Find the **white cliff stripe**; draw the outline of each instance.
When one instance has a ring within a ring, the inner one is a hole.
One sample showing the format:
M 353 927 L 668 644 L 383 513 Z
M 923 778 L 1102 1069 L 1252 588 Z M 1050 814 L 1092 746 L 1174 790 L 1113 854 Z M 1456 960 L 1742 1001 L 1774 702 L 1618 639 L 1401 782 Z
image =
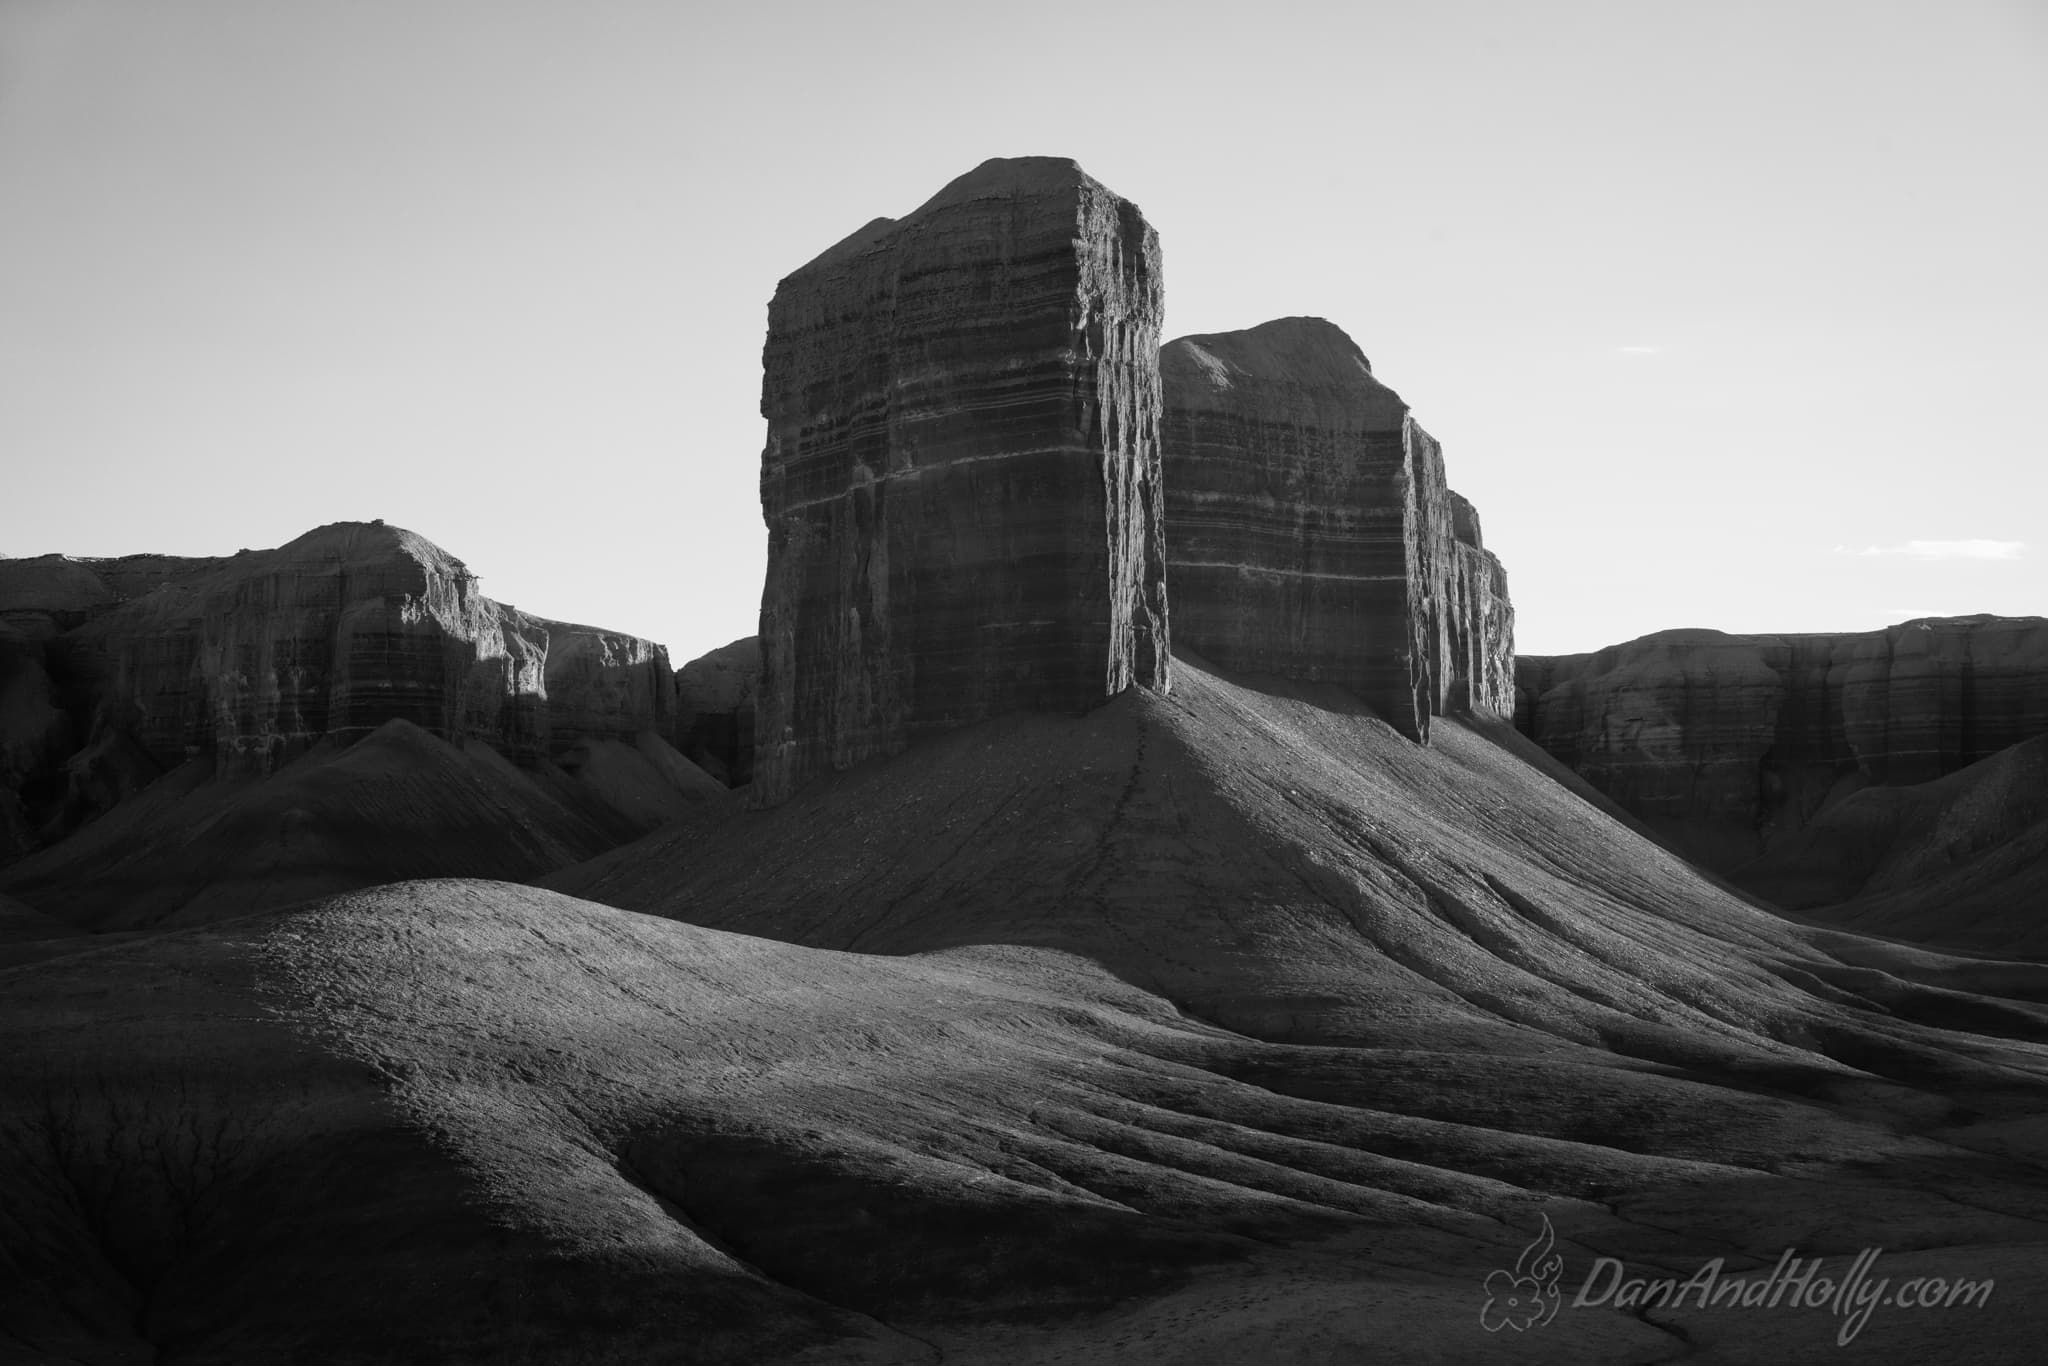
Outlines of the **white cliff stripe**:
M 1231 562 L 1208 562 L 1168 559 L 1169 571 L 1190 568 L 1210 568 L 1234 570 L 1238 572 L 1282 577 L 1369 582 L 1406 582 L 1409 576 L 1404 574 L 1365 575 L 1328 572 L 1315 572 L 1283 568 L 1275 568 Z
M 997 452 L 988 454 L 957 457 L 951 460 L 916 465 L 872 475 L 868 486 L 883 483 L 896 478 L 955 468 L 961 466 L 1037 455 L 1062 453 L 1095 454 L 1077 443 Z M 818 498 L 785 504 L 781 511 L 787 513 L 843 498 L 862 485 L 850 485 L 845 489 Z

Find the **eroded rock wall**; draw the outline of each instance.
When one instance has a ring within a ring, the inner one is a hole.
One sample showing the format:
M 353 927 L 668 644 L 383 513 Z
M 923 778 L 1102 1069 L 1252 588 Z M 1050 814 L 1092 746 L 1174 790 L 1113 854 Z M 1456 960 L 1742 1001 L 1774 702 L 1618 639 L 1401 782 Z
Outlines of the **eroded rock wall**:
M 314 530 L 279 548 L 216 562 L 203 573 L 168 577 L 68 635 L 64 649 L 107 724 L 129 732 L 166 767 L 208 751 L 226 765 L 268 768 L 329 735 L 364 734 L 388 719 L 402 719 L 447 739 L 480 738 L 517 760 L 532 762 L 545 752 L 546 625 L 484 597 L 464 564 L 413 533 L 378 524 L 342 523 Z
M 350 741 L 396 718 L 452 742 L 479 740 L 521 765 L 538 765 L 582 743 L 652 733 L 667 741 L 675 728 L 674 678 L 663 647 L 627 635 L 537 618 L 485 597 L 463 563 L 416 534 L 380 523 L 340 523 L 317 529 L 277 549 L 202 560 L 160 556 L 0 561 L 0 740 L 0 823 L 17 853 L 33 829 L 44 843 L 191 758 L 208 757 L 225 772 L 265 772 L 328 738 Z
M 1320 318 L 1286 318 L 1239 332 L 1183 337 L 1162 349 L 1163 469 L 1175 640 L 1229 670 L 1345 685 L 1410 738 L 1426 739 L 1430 717 L 1463 705 L 1507 716 L 1512 710 L 1512 613 L 1500 564 L 1481 544 L 1476 513 L 1446 486 L 1441 451 L 1398 395 L 1375 378 L 1364 352 L 1336 326 Z
M 1504 567 L 1498 557 L 1484 548 L 1478 512 L 1465 497 L 1448 491 L 1452 532 L 1443 572 L 1442 611 L 1437 615 L 1445 642 L 1447 663 L 1441 673 L 1440 698 L 1449 707 L 1469 706 L 1473 710 L 1505 718 L 1513 715 L 1515 707 L 1514 615 Z
M 1865 786 L 1919 784 L 1950 773 L 2048 730 L 2048 618 L 1971 617 L 1917 620 L 1865 633 L 1738 636 L 1703 630 L 1665 631 L 1591 654 L 1518 659 L 1517 726 L 1699 863 L 1733 875 L 1806 827 L 1823 807 Z
M 915 738 L 1018 709 L 1084 710 L 1133 685 L 1166 687 L 1169 671 L 1158 455 L 1158 331 L 1162 300 L 1158 238 L 1136 208 L 1060 158 L 992 160 L 952 183 L 906 219 L 874 221 L 781 282 L 770 308 L 761 411 L 769 424 L 760 487 L 770 546 L 761 613 L 761 673 L 753 800 L 778 803 L 812 776 L 901 749 Z
M 550 748 L 558 749 L 563 741 L 610 738 L 628 740 L 650 731 L 666 739 L 675 734 L 678 721 L 676 679 L 665 648 L 649 640 L 597 627 L 541 620 L 546 639 L 544 669 Z

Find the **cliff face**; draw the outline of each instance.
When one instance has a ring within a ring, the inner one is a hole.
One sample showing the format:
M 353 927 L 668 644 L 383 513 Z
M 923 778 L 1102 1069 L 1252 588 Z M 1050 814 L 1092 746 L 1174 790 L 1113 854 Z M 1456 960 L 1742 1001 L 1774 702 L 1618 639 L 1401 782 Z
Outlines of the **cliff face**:
M 1589 655 L 1518 659 L 1518 727 L 1696 861 L 1733 875 L 1780 850 L 1826 807 L 1869 785 L 1912 785 L 1936 779 L 2048 730 L 2048 619 L 1977 617 L 1916 620 L 1875 632 L 1835 635 L 1733 636 L 1699 630 L 1663 632 Z
M 760 489 L 770 546 L 761 613 L 761 672 L 754 800 L 772 805 L 813 775 L 899 750 L 917 737 L 1019 709 L 1083 710 L 1132 685 L 1166 687 L 1169 673 L 1159 479 L 1157 333 L 1162 301 L 1158 238 L 1136 209 L 1063 159 L 992 160 L 952 183 L 906 219 L 874 221 L 780 283 L 770 308 L 762 407 L 768 426 Z
M 545 625 L 483 597 L 463 563 L 413 533 L 383 526 L 343 523 L 315 530 L 279 548 L 210 563 L 201 573 L 170 577 L 68 634 L 62 648 L 108 726 L 129 732 L 165 768 L 207 751 L 224 764 L 266 770 L 329 734 L 366 733 L 387 719 L 403 719 L 445 739 L 479 738 L 522 762 L 538 759 L 545 748 Z
M 549 752 L 558 755 L 564 745 L 605 738 L 628 740 L 650 731 L 666 739 L 675 734 L 678 713 L 675 678 L 664 647 L 651 641 L 602 628 L 526 618 L 540 626 L 545 638 L 544 674 Z
M 1443 701 L 1452 708 L 1463 706 L 1503 718 L 1512 716 L 1515 706 L 1514 616 L 1504 566 L 1483 544 L 1479 515 L 1471 503 L 1456 492 L 1448 492 L 1452 531 L 1444 570 L 1440 622 L 1446 662 L 1441 671 Z
M 1163 464 L 1174 631 L 1182 645 L 1229 669 L 1345 685 L 1410 738 L 1426 739 L 1430 717 L 1462 705 L 1507 716 L 1512 710 L 1512 619 L 1503 569 L 1481 543 L 1477 516 L 1468 502 L 1447 489 L 1440 447 L 1414 420 L 1400 396 L 1377 380 L 1358 345 L 1324 319 L 1289 317 L 1240 332 L 1181 337 L 1161 351 Z
M 192 757 L 210 756 L 222 772 L 266 772 L 331 736 L 346 741 L 400 719 L 452 743 L 476 739 L 528 767 L 591 741 L 673 733 L 674 679 L 662 647 L 626 635 L 538 619 L 483 597 L 463 563 L 414 533 L 380 524 L 340 523 L 315 530 L 278 549 L 212 559 L 142 556 L 90 561 L 51 556 L 0 563 L 0 772 L 11 797 L 3 808 L 18 853 L 30 827 L 59 833 Z
M 730 787 L 743 787 L 753 780 L 757 695 L 761 665 L 760 639 L 751 635 L 685 663 L 676 673 L 678 749 L 694 763 Z

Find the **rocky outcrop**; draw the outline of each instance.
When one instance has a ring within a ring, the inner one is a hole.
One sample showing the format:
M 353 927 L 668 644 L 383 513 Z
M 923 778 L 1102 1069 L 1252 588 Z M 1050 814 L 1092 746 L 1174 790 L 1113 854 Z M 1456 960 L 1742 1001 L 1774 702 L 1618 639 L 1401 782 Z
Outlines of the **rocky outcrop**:
M 1513 715 L 1515 704 L 1514 616 L 1504 567 L 1497 556 L 1484 548 L 1478 512 L 1467 498 L 1447 490 L 1452 532 L 1445 563 L 1438 622 L 1445 653 L 1439 673 L 1439 697 L 1450 709 L 1464 708 L 1505 718 Z
M 46 640 L 81 625 L 118 604 L 123 598 L 97 570 L 111 561 L 83 560 L 53 554 L 33 557 L 0 559 L 0 622 L 32 640 Z
M 1157 449 L 1160 262 L 1157 236 L 1137 209 L 1061 158 L 987 161 L 902 220 L 875 220 L 781 282 L 771 304 L 761 411 L 769 423 L 760 488 L 770 547 L 761 614 L 762 670 L 754 800 L 773 805 L 814 775 L 899 750 L 916 738 L 1014 710 L 1084 710 L 1133 685 L 1166 686 L 1169 671 Z
M 464 564 L 417 534 L 379 523 L 340 523 L 316 529 L 278 549 L 203 559 L 135 555 L 118 559 L 0 561 L 0 776 L 9 795 L 0 812 L 15 852 L 77 825 L 190 758 L 205 758 L 221 772 L 265 773 L 326 740 L 347 742 L 398 719 L 454 744 L 476 739 L 525 767 L 544 764 L 592 742 L 674 734 L 674 678 L 662 647 L 624 634 L 539 619 L 484 597 Z
M 546 639 L 544 669 L 549 750 L 557 755 L 565 744 L 606 737 L 627 740 L 648 731 L 666 738 L 675 733 L 677 714 L 675 677 L 665 647 L 644 639 L 596 627 L 541 621 Z
M 1973 617 L 1916 620 L 1869 633 L 1735 636 L 1704 630 L 1666 631 L 1587 655 L 1518 659 L 1517 726 L 1695 861 L 1738 878 L 1751 866 L 1762 867 L 1825 808 L 1866 786 L 1923 784 L 2048 730 L 2048 618 Z
M 1163 469 L 1175 640 L 1230 670 L 1344 685 L 1410 738 L 1426 739 L 1430 717 L 1464 706 L 1505 716 L 1512 712 L 1512 616 L 1503 569 L 1481 542 L 1478 519 L 1470 503 L 1447 489 L 1439 444 L 1416 423 L 1399 395 L 1375 378 L 1365 354 L 1341 329 L 1320 318 L 1286 318 L 1240 332 L 1181 337 L 1161 353 Z
M 374 524 L 342 523 L 314 530 L 280 548 L 209 563 L 202 572 L 147 580 L 155 585 L 67 635 L 62 648 L 99 714 L 99 726 L 128 732 L 166 768 L 203 753 L 228 766 L 267 769 L 298 754 L 326 735 L 364 734 L 388 719 L 403 719 L 445 739 L 480 738 L 518 761 L 533 762 L 546 752 L 546 624 L 484 598 L 467 566 L 412 532 Z
M 676 672 L 678 718 L 676 747 L 691 761 L 730 787 L 743 787 L 753 780 L 757 694 L 761 665 L 759 637 L 748 636 L 690 661 Z

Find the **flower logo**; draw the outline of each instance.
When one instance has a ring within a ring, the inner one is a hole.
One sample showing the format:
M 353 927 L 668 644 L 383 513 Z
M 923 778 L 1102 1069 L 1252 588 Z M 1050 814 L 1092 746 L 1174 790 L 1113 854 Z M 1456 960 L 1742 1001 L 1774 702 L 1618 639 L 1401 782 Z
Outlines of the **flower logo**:
M 1484 1281 L 1488 1298 L 1480 1313 L 1481 1326 L 1488 1332 L 1496 1332 L 1508 1325 L 1519 1331 L 1548 1323 L 1562 1304 L 1558 1283 L 1563 1273 L 1563 1259 L 1556 1251 L 1555 1233 L 1546 1214 L 1538 1237 L 1522 1251 L 1512 1272 L 1495 1270 Z

